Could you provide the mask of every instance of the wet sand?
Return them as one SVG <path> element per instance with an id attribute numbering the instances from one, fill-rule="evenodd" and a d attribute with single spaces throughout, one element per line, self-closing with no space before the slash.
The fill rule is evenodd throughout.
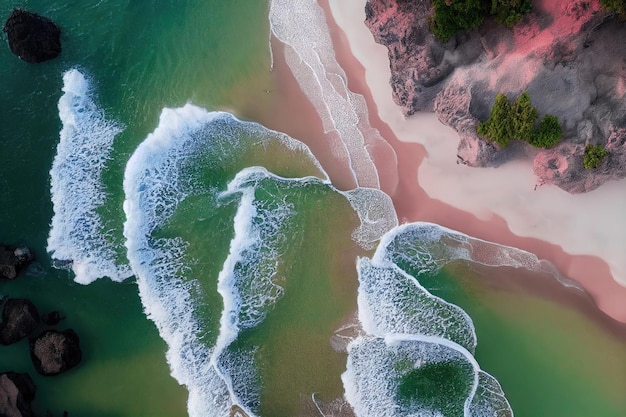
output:
<path id="1" fill-rule="evenodd" d="M 382 189 L 392 196 L 400 221 L 429 221 L 454 229 L 478 238 L 525 250 L 551 262 L 566 276 L 581 284 L 604 313 L 621 322 L 626 322 L 626 288 L 615 281 L 614 274 L 606 261 L 594 254 L 603 252 L 601 248 L 592 248 L 591 255 L 567 253 L 560 245 L 570 244 L 571 230 L 563 229 L 561 234 L 554 236 L 553 243 L 534 237 L 521 236 L 513 232 L 510 223 L 487 207 L 476 210 L 467 210 L 468 205 L 457 207 L 432 197 L 425 189 L 437 187 L 431 171 L 425 173 L 419 168 L 431 156 L 422 144 L 399 141 L 398 136 L 407 137 L 407 132 L 396 132 L 381 119 L 379 106 L 389 105 L 389 101 L 382 104 L 375 101 L 364 66 L 354 56 L 344 29 L 351 28 L 338 26 L 333 14 L 339 6 L 335 4 L 329 5 L 328 0 L 320 0 L 320 5 L 325 9 L 328 23 L 331 28 L 337 59 L 348 75 L 350 89 L 364 96 L 368 104 L 370 123 L 380 131 L 382 135 L 395 150 L 398 158 L 396 167 L 386 164 L 376 164 L 380 171 L 396 169 L 399 177 L 399 183 L 395 190 Z M 432 114 L 422 114 L 412 118 L 410 126 L 399 121 L 393 125 L 403 128 L 420 126 L 418 134 L 429 136 L 440 141 L 454 141 L 450 129 L 440 124 Z M 364 13 L 356 9 L 361 6 L 359 2 L 342 2 L 340 6 L 350 8 L 358 16 Z M 498 190 L 504 199 L 516 192 L 513 187 L 509 190 Z M 539 190 L 543 193 L 550 192 L 558 194 L 560 190 Z M 498 168 L 498 174 L 511 175 L 505 170 Z M 543 213 L 536 211 L 532 215 L 540 217 Z M 448 156 L 456 160 L 456 152 Z M 450 184 L 441 183 L 438 187 L 445 187 Z M 431 152 L 444 149 L 430 148 Z M 371 60 L 381 59 L 379 54 Z M 482 170 L 484 175 L 490 173 L 486 170 Z M 450 151 L 448 142 L 445 151 Z M 379 78 L 378 82 L 388 82 Z M 532 182 L 527 186 L 532 190 Z M 620 248 L 612 248 L 615 253 Z M 531 217 L 527 222 L 534 223 Z M 543 200 L 551 201 L 549 196 Z M 614 185 L 607 183 L 606 188 Z M 533 230 L 523 232 L 531 234 Z M 475 200 L 473 204 L 481 203 Z M 371 65 L 382 64 L 378 62 Z"/>

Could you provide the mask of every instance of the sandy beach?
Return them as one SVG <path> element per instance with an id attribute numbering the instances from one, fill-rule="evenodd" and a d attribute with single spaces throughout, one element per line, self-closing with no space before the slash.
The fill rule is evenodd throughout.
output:
<path id="1" fill-rule="evenodd" d="M 510 163 L 496 169 L 475 169 L 456 164 L 457 134 L 439 122 L 434 114 L 420 114 L 406 119 L 392 100 L 386 47 L 376 44 L 364 23 L 364 0 L 352 1 L 323 0 L 319 3 L 326 9 L 338 61 L 347 73 L 350 90 L 365 96 L 368 106 L 370 122 L 394 149 L 398 157 L 397 163 L 376 164 L 381 172 L 396 169 L 399 180 L 394 189 L 382 189 L 392 196 L 400 221 L 431 221 L 460 231 L 475 237 L 526 250 L 553 263 L 564 275 L 580 283 L 595 301 L 600 309 L 618 321 L 626 322 L 626 286 L 626 261 L 622 255 L 625 246 L 626 224 L 618 220 L 626 208 L 626 193 L 621 192 L 622 184 L 617 182 L 607 183 L 598 190 L 582 195 L 571 195 L 555 187 L 545 186 L 536 188 L 530 161 Z"/>

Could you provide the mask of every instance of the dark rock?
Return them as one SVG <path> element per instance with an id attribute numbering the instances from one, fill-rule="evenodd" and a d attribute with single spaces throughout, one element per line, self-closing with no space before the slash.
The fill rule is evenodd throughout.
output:
<path id="1" fill-rule="evenodd" d="M 48 18 L 20 9 L 14 9 L 11 15 L 6 22 L 3 31 L 7 34 L 11 51 L 23 60 L 32 63 L 37 63 L 53 59 L 61 53 L 60 28 Z"/>
<path id="2" fill-rule="evenodd" d="M 30 346 L 31 358 L 36 370 L 41 374 L 47 376 L 57 375 L 70 369 L 79 364 L 82 358 L 82 353 L 80 348 L 78 335 L 73 330 L 69 329 L 61 332 L 54 330 L 49 330 L 44 332 L 36 338 L 30 339 Z"/>
<path id="3" fill-rule="evenodd" d="M 29 375 L 24 373 L 20 374 L 13 372 L 0 373 L 0 416 L 5 417 L 35 417 L 30 404 L 34 398 L 36 391 L 35 385 Z"/>
<path id="4" fill-rule="evenodd" d="M 52 311 L 54 312 L 47 313 L 43 315 L 41 319 L 42 319 L 43 323 L 49 326 L 53 326 L 57 324 L 62 320 L 65 318 L 63 317 L 62 317 L 58 311 Z"/>
<path id="5" fill-rule="evenodd" d="M 39 315 L 37 310 L 33 303 L 25 299 L 10 299 L 5 302 L 2 314 L 2 323 L 0 323 L 0 344 L 5 345 L 13 344 L 29 335 L 35 330 L 39 323 Z"/>
<path id="6" fill-rule="evenodd" d="M 27 247 L 15 247 L 8 245 L 0 244 L 0 279 L 14 279 L 32 262 L 33 257 Z"/>

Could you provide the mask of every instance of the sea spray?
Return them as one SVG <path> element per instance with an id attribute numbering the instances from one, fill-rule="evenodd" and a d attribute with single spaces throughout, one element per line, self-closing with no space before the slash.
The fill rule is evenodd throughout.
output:
<path id="1" fill-rule="evenodd" d="M 60 140 L 50 173 L 51 192 L 54 214 L 52 219 L 47 248 L 58 265 L 70 265 L 75 274 L 75 281 L 82 284 L 87 284 L 101 277 L 108 277 L 116 281 L 120 281 L 131 276 L 132 272 L 126 262 L 115 250 L 114 236 L 108 231 L 98 210 L 106 203 L 107 195 L 102 179 L 102 174 L 111 155 L 114 139 L 123 129 L 121 124 L 106 118 L 103 110 L 96 105 L 91 89 L 89 80 L 77 69 L 71 69 L 63 75 L 63 94 L 58 103 L 59 115 L 63 126 L 60 132 Z"/>
<path id="2" fill-rule="evenodd" d="M 307 96 L 320 116 L 335 155 L 339 160 L 345 160 L 352 171 L 356 183 L 359 187 L 380 188 L 380 182 L 371 152 L 374 146 L 386 144 L 378 131 L 369 125 L 366 103 L 363 97 L 350 91 L 347 86 L 347 79 L 344 71 L 337 62 L 323 11 L 315 0 L 272 0 L 270 6 L 270 23 L 272 34 L 286 45 L 285 51 L 287 63 L 303 91 Z M 391 150 L 390 155 L 395 155 Z"/>

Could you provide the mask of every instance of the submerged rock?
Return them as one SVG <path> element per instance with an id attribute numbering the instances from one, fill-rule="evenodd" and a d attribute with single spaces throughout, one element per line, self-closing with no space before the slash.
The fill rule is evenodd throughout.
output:
<path id="1" fill-rule="evenodd" d="M 30 404 L 34 398 L 36 392 L 36 388 L 34 383 L 29 375 L 24 373 L 6 372 L 0 374 L 0 416 L 7 417 L 33 417 L 34 415 Z"/>
<path id="2" fill-rule="evenodd" d="M 8 245 L 0 244 L 0 279 L 14 279 L 32 262 L 33 257 L 28 248 L 24 247 L 15 247 Z"/>
<path id="3" fill-rule="evenodd" d="M 626 147 L 624 143 L 626 123 L 626 50 L 622 46 L 626 40 L 626 23 L 602 11 L 598 2 L 582 0 L 568 2 L 534 1 L 532 10 L 512 30 L 488 20 L 476 31 L 458 33 L 446 43 L 439 42 L 428 30 L 428 17 L 432 12 L 432 1 L 369 0 L 366 5 L 366 24 L 377 42 L 387 47 L 390 63 L 393 98 L 407 116 L 419 111 L 434 111 L 441 122 L 456 130 L 460 138 L 457 157 L 460 163 L 475 167 L 496 166 L 514 158 L 534 158 L 534 172 L 540 184 L 552 183 L 571 193 L 587 192 L 607 181 L 626 177 Z M 552 149 L 536 149 L 521 142 L 503 149 L 476 134 L 477 123 L 488 118 L 497 93 L 501 92 L 513 100 L 524 91 L 528 92 L 541 117 L 549 113 L 558 117 L 564 133 L 562 142 Z M 602 145 L 610 153 L 600 168 L 586 170 L 581 162 L 584 148 L 588 145 Z"/>
<path id="4" fill-rule="evenodd" d="M 10 299 L 5 302 L 2 314 L 2 321 L 0 324 L 0 344 L 5 345 L 13 344 L 29 335 L 35 330 L 39 323 L 39 315 L 37 310 L 33 303 L 25 299 Z"/>
<path id="5" fill-rule="evenodd" d="M 14 9 L 11 15 L 6 22 L 3 31 L 7 34 L 10 48 L 13 53 L 23 60 L 32 63 L 38 63 L 52 59 L 58 56 L 61 52 L 60 34 L 61 34 L 60 28 L 48 18 L 20 9 Z"/>
<path id="6" fill-rule="evenodd" d="M 49 326 L 53 326 L 57 325 L 60 321 L 64 319 L 58 311 L 53 311 L 42 315 L 41 319 L 43 323 Z"/>
<path id="7" fill-rule="evenodd" d="M 42 375 L 51 376 L 64 372 L 78 365 L 82 358 L 82 352 L 80 348 L 78 336 L 72 329 L 62 331 L 50 330 L 44 332 L 36 338 L 30 339 L 30 346 L 31 358 L 36 370 Z"/>

